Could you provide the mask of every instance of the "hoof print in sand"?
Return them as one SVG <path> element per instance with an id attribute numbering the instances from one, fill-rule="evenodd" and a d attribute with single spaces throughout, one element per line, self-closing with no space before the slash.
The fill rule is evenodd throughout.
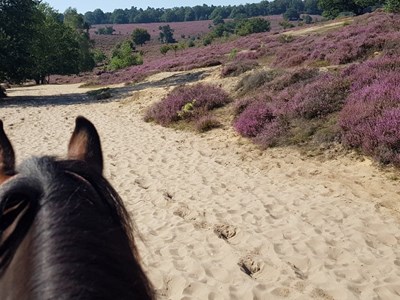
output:
<path id="1" fill-rule="evenodd" d="M 253 277 L 254 277 L 255 274 L 261 271 L 261 263 L 256 262 L 250 257 L 245 257 L 240 260 L 238 264 L 243 272 L 247 274 L 248 276 Z"/>
<path id="2" fill-rule="evenodd" d="M 173 199 L 173 195 L 170 193 L 166 191 L 164 193 L 163 191 L 163 196 L 165 200 L 170 201 L 174 200 Z"/>
<path id="3" fill-rule="evenodd" d="M 149 184 L 148 186 L 143 179 L 137 178 L 139 179 L 135 179 L 134 183 L 138 185 L 140 187 L 144 189 L 148 189 L 149 188 Z"/>
<path id="4" fill-rule="evenodd" d="M 186 206 L 182 206 L 178 208 L 173 212 L 173 214 L 178 216 L 184 219 L 186 219 L 184 218 L 190 214 L 190 211 L 188 207 Z"/>
<path id="5" fill-rule="evenodd" d="M 218 237 L 223 239 L 226 240 L 230 239 L 236 235 L 236 228 L 230 225 L 225 224 L 221 224 L 219 225 L 215 225 L 214 227 L 214 231 L 217 235 Z"/>
<path id="6" fill-rule="evenodd" d="M 289 264 L 295 273 L 295 274 L 298 278 L 302 280 L 306 280 L 308 277 L 308 275 L 306 274 L 297 267 L 296 265 L 289 263 Z"/>

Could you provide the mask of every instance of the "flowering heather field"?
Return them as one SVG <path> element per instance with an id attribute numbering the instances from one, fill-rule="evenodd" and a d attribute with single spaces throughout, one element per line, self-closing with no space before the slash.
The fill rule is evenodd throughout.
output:
<path id="1" fill-rule="evenodd" d="M 244 77 L 238 84 L 238 95 L 234 105 L 236 114 L 233 125 L 237 132 L 263 147 L 279 145 L 311 143 L 340 142 L 347 146 L 356 148 L 384 163 L 392 163 L 400 167 L 400 15 L 384 13 L 379 11 L 354 18 L 353 23 L 346 23 L 340 28 L 304 34 L 283 35 L 271 33 L 261 33 L 239 38 L 225 42 L 221 41 L 205 47 L 191 48 L 175 53 L 169 53 L 164 57 L 155 57 L 148 60 L 142 65 L 111 73 L 104 72 L 97 77 L 97 82 L 102 84 L 138 81 L 151 74 L 164 71 L 190 70 L 196 68 L 221 64 L 221 76 L 236 76 L 248 70 L 243 62 L 257 69 L 268 61 L 272 70 L 264 73 L 259 70 Z M 166 124 L 170 121 L 159 121 Z M 304 26 L 295 29 L 302 30 Z"/>

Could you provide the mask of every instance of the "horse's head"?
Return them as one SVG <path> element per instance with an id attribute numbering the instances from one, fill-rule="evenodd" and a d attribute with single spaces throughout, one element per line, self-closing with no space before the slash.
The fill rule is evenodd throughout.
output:
<path id="1" fill-rule="evenodd" d="M 77 299 L 75 295 L 81 295 L 80 299 L 153 299 L 152 287 L 141 267 L 134 241 L 132 225 L 127 211 L 119 195 L 102 175 L 103 169 L 103 158 L 99 135 L 93 124 L 83 117 L 77 117 L 75 127 L 69 142 L 67 160 L 59 160 L 48 156 L 28 159 L 16 169 L 14 151 L 0 120 L 0 299 L 35 299 L 39 298 L 54 299 Z"/>
<path id="2" fill-rule="evenodd" d="M 80 115 L 76 120 L 75 128 L 69 143 L 68 152 L 68 159 L 85 161 L 89 166 L 101 174 L 103 170 L 103 160 L 100 139 L 95 126 L 90 121 Z M 3 123 L 0 119 L 0 184 L 4 183 L 7 180 L 16 175 L 15 164 L 15 156 L 13 148 L 4 130 Z"/>

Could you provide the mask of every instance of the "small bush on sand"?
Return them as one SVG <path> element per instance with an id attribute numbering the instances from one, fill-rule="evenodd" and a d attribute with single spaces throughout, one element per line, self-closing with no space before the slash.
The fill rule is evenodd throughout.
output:
<path id="1" fill-rule="evenodd" d="M 198 84 L 190 86 L 182 86 L 175 88 L 172 92 L 159 102 L 150 107 L 145 116 L 145 120 L 150 121 L 152 120 L 164 126 L 166 126 L 174 122 L 185 119 L 199 118 L 211 110 L 225 105 L 231 101 L 231 99 L 227 93 L 220 88 L 209 84 Z"/>
<path id="2" fill-rule="evenodd" d="M 207 114 L 199 118 L 195 121 L 195 127 L 197 131 L 201 132 L 205 132 L 221 126 L 221 124 L 217 119 L 216 117 L 209 114 Z"/>

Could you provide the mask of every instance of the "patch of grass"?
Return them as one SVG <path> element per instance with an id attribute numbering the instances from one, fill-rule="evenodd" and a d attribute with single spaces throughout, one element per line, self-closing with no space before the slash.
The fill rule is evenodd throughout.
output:
<path id="1" fill-rule="evenodd" d="M 240 91 L 241 94 L 245 94 L 249 92 L 254 91 L 266 83 L 269 82 L 273 81 L 278 75 L 278 71 L 274 70 L 258 70 L 254 72 L 243 77 L 239 82 L 236 87 L 236 91 Z"/>
<path id="2" fill-rule="evenodd" d="M 221 127 L 222 124 L 220 123 L 216 117 L 209 114 L 206 115 L 199 118 L 195 121 L 195 127 L 198 132 L 204 132 L 217 128 Z"/>
<path id="3" fill-rule="evenodd" d="M 110 88 L 103 88 L 98 90 L 88 91 L 87 94 L 88 96 L 94 99 L 99 100 L 111 98 L 112 96 Z"/>

